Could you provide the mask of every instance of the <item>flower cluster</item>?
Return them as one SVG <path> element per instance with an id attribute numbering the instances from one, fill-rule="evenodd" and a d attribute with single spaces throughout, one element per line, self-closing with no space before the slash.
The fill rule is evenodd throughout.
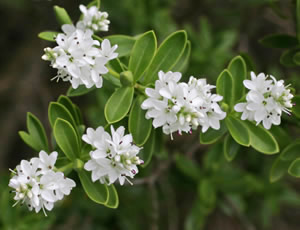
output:
<path id="1" fill-rule="evenodd" d="M 254 72 L 251 72 L 251 80 L 244 80 L 243 83 L 246 88 L 250 90 L 246 97 L 247 102 L 243 103 L 239 103 L 235 105 L 234 109 L 238 112 L 242 112 L 241 120 L 245 120 L 256 121 L 257 126 L 261 121 L 263 125 L 266 129 L 270 129 L 272 124 L 277 125 L 281 124 L 281 116 L 283 112 L 290 114 L 290 108 L 292 108 L 291 100 L 293 96 L 288 88 L 288 86 L 284 86 L 284 80 L 277 81 L 272 75 L 269 79 L 264 73 L 261 73 L 256 76 Z"/>
<path id="2" fill-rule="evenodd" d="M 146 88 L 146 93 L 148 97 L 142 104 L 142 109 L 147 110 L 146 117 L 148 119 L 153 118 L 153 126 L 156 128 L 162 126 L 164 134 L 171 134 L 171 138 L 173 132 L 178 131 L 180 135 L 183 132 L 189 132 L 193 129 L 196 129 L 199 125 L 202 126 L 202 132 L 206 132 L 209 127 L 216 129 L 220 129 L 220 120 L 224 119 L 226 115 L 217 103 L 222 100 L 222 96 L 211 93 L 211 89 L 215 88 L 215 87 L 206 83 L 206 79 L 197 79 L 191 76 L 188 83 L 180 82 L 179 81 L 181 77 L 181 73 L 177 72 L 170 72 L 165 73 L 161 70 L 158 74 L 159 78 L 155 83 L 155 88 Z"/>
<path id="3" fill-rule="evenodd" d="M 124 135 L 125 129 L 123 126 L 119 127 L 116 131 L 111 125 L 111 135 L 105 131 L 103 127 L 99 127 L 95 130 L 91 128 L 87 128 L 87 134 L 83 135 L 82 138 L 85 142 L 91 145 L 95 149 L 89 153 L 91 158 L 83 167 L 88 171 L 92 171 L 92 181 L 96 181 L 98 180 L 103 184 L 112 184 L 118 179 L 121 185 L 123 185 L 126 179 L 130 184 L 132 184 L 127 177 L 132 178 L 138 173 L 137 165 L 145 163 L 136 155 L 140 152 L 140 148 L 133 144 L 133 140 L 131 134 Z"/>
<path id="4" fill-rule="evenodd" d="M 14 175 L 9 182 L 9 186 L 14 189 L 15 195 L 13 199 L 17 201 L 14 206 L 19 202 L 24 203 L 27 205 L 30 211 L 34 209 L 37 213 L 42 209 L 46 215 L 45 209 L 50 211 L 53 207 L 55 202 L 63 199 L 64 195 L 69 195 L 72 188 L 76 186 L 75 182 L 68 178 L 66 178 L 62 172 L 55 172 L 54 167 L 57 157 L 57 152 L 52 152 L 49 156 L 46 152 L 42 151 L 39 154 L 39 158 L 32 158 L 30 161 L 24 160 L 21 161 L 20 165 L 17 166 L 15 171 L 12 171 Z"/>
<path id="5" fill-rule="evenodd" d="M 42 57 L 43 60 L 50 61 L 53 68 L 58 69 L 57 76 L 52 79 L 61 79 L 64 81 L 70 81 L 73 88 L 77 88 L 80 85 L 85 85 L 88 89 L 95 85 L 97 88 L 101 88 L 103 82 L 102 75 L 108 72 L 106 65 L 108 61 L 117 57 L 119 53 L 114 53 L 118 46 L 117 45 L 111 46 L 109 40 L 105 39 L 100 43 L 99 41 L 92 39 L 93 31 L 87 28 L 82 24 L 86 21 L 81 21 L 77 23 L 77 28 L 73 25 L 66 24 L 62 26 L 63 33 L 58 34 L 55 39 L 58 46 L 51 48 L 44 48 L 45 53 Z"/>
<path id="6" fill-rule="evenodd" d="M 108 13 L 99 11 L 97 7 L 96 6 L 92 6 L 89 8 L 83 5 L 80 5 L 79 8 L 83 15 L 83 19 L 77 23 L 77 27 L 90 29 L 94 31 L 94 32 L 101 31 L 108 31 L 108 29 L 110 22 L 111 21 L 107 20 L 108 16 Z"/>

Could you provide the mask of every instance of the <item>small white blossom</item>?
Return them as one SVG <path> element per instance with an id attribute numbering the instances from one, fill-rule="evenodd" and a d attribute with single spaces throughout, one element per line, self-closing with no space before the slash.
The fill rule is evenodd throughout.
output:
<path id="1" fill-rule="evenodd" d="M 25 203 L 28 207 L 30 211 L 34 209 L 37 213 L 42 209 L 45 215 L 46 215 L 45 209 L 49 211 L 53 208 L 55 202 L 63 199 L 64 195 L 69 195 L 72 188 L 76 186 L 75 182 L 68 178 L 66 178 L 62 172 L 54 172 L 55 167 L 54 166 L 57 159 L 57 152 L 52 152 L 49 156 L 46 152 L 42 151 L 39 154 L 39 158 L 32 158 L 30 161 L 22 160 L 20 164 L 16 167 L 16 171 L 12 171 L 14 175 L 9 182 L 9 187 L 14 188 L 13 192 L 15 193 L 14 200 L 16 200 L 14 206 L 20 202 Z"/>
<path id="2" fill-rule="evenodd" d="M 256 76 L 254 72 L 251 72 L 251 80 L 244 80 L 243 83 L 245 87 L 249 90 L 246 97 L 247 102 L 239 103 L 235 105 L 234 109 L 238 112 L 242 112 L 241 120 L 246 120 L 255 121 L 257 126 L 261 122 L 266 129 L 270 129 L 272 125 L 279 125 L 281 122 L 281 116 L 283 112 L 290 114 L 292 106 L 291 100 L 293 96 L 288 88 L 288 86 L 284 86 L 284 80 L 277 81 L 272 75 L 269 79 L 263 72 Z"/>
<path id="3" fill-rule="evenodd" d="M 89 127 L 86 134 L 82 136 L 83 141 L 91 145 L 95 149 L 89 153 L 91 158 L 84 166 L 85 169 L 92 172 L 92 181 L 100 180 L 100 183 L 111 184 L 118 180 L 122 186 L 126 180 L 131 183 L 128 178 L 133 178 L 138 172 L 137 165 L 143 164 L 143 161 L 136 155 L 140 152 L 140 148 L 133 144 L 132 134 L 125 134 L 125 128 L 122 126 L 115 130 L 111 125 L 111 135 L 105 131 L 103 127 L 99 127 L 95 130 Z"/>
<path id="4" fill-rule="evenodd" d="M 209 127 L 216 129 L 220 129 L 220 125 L 219 121 L 225 118 L 226 113 L 222 111 L 218 103 L 218 102 L 222 100 L 222 96 L 211 93 L 211 89 L 216 87 L 207 84 L 205 79 L 197 79 L 191 76 L 188 83 L 180 83 L 181 73 L 175 71 L 174 73 L 170 71 L 165 73 L 161 70 L 158 74 L 159 78 L 155 83 L 155 88 L 146 88 L 145 92 L 148 97 L 141 105 L 142 109 L 147 110 L 146 115 L 147 119 L 153 118 L 153 125 L 155 128 L 162 127 L 165 134 L 171 134 L 172 139 L 172 133 L 177 131 L 180 135 L 183 132 L 191 132 L 191 129 L 196 129 L 199 125 L 202 126 L 202 132 L 206 132 Z"/>
<path id="5" fill-rule="evenodd" d="M 94 32 L 101 31 L 108 31 L 110 22 L 107 18 L 108 18 L 108 13 L 99 11 L 97 7 L 96 6 L 92 6 L 89 8 L 83 5 L 80 5 L 79 8 L 83 15 L 83 19 L 80 21 L 79 21 L 77 26 L 93 30 Z"/>
<path id="6" fill-rule="evenodd" d="M 103 81 L 102 76 L 108 72 L 106 65 L 109 60 L 115 59 L 119 54 L 114 51 L 118 48 L 117 44 L 112 47 L 108 39 L 104 39 L 102 43 L 92 38 L 93 32 L 90 30 L 83 30 L 75 27 L 74 25 L 62 25 L 62 31 L 65 33 L 58 34 L 56 38 L 57 46 L 53 48 L 44 48 L 45 53 L 42 57 L 43 60 L 50 61 L 52 67 L 58 69 L 57 76 L 53 78 L 58 80 L 69 81 L 75 89 L 80 85 L 84 85 L 88 88 L 95 86 L 101 89 Z"/>

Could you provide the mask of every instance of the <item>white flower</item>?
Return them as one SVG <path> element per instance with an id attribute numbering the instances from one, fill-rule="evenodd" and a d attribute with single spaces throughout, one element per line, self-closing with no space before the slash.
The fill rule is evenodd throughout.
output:
<path id="1" fill-rule="evenodd" d="M 93 30 L 94 32 L 101 31 L 108 31 L 110 22 L 107 18 L 108 18 L 108 13 L 99 11 L 97 7 L 96 6 L 92 6 L 89 8 L 83 5 L 80 5 L 79 8 L 83 15 L 83 19 L 77 23 L 79 24 L 78 26 L 89 29 Z"/>
<path id="2" fill-rule="evenodd" d="M 45 49 L 45 53 L 42 57 L 43 60 L 51 61 L 51 67 L 58 69 L 58 74 L 53 79 L 68 81 L 71 83 L 73 88 L 77 88 L 80 85 L 84 85 L 88 88 L 95 86 L 101 89 L 103 81 L 102 76 L 108 72 L 106 65 L 108 61 L 117 57 L 118 53 L 114 52 L 117 48 L 117 44 L 111 47 L 109 40 L 105 39 L 102 43 L 92 38 L 93 32 L 90 30 L 84 30 L 77 28 L 72 25 L 63 25 L 62 29 L 64 33 L 58 34 L 56 38 L 57 46 L 52 49 L 48 48 Z"/>
<path id="3" fill-rule="evenodd" d="M 45 215 L 46 215 L 45 209 L 49 211 L 53 208 L 55 202 L 59 200 L 63 199 L 64 195 L 69 195 L 72 188 L 76 186 L 75 182 L 69 178 L 65 178 L 64 174 L 61 172 L 54 172 L 55 167 L 54 167 L 57 157 L 57 152 L 52 152 L 49 156 L 46 152 L 42 151 L 39 154 L 39 158 L 32 158 L 30 161 L 22 160 L 20 164 L 16 167 L 16 171 L 11 170 L 15 175 L 10 179 L 9 183 L 9 187 L 13 188 L 15 194 L 14 198 L 16 202 L 14 206 L 20 202 L 25 203 L 28 207 L 30 211 L 34 209 L 37 213 L 42 209 Z"/>
<path id="4" fill-rule="evenodd" d="M 257 126 L 262 122 L 263 126 L 267 129 L 271 128 L 272 124 L 277 125 L 281 124 L 281 116 L 282 112 L 289 114 L 292 107 L 291 98 L 292 100 L 293 96 L 287 88 L 289 86 L 284 86 L 284 80 L 277 81 L 272 75 L 270 80 L 264 73 L 260 73 L 257 77 L 254 72 L 251 72 L 251 80 L 244 80 L 244 86 L 250 90 L 247 94 L 246 98 L 247 102 L 245 103 L 239 103 L 235 105 L 234 109 L 238 112 L 242 112 L 241 120 L 245 120 L 256 121 Z"/>
<path id="5" fill-rule="evenodd" d="M 100 183 L 111 184 L 118 180 L 122 186 L 126 180 L 131 183 L 128 178 L 133 178 L 138 172 L 137 165 L 143 164 L 143 161 L 136 155 L 140 152 L 140 148 L 133 144 L 132 134 L 125 135 L 125 128 L 122 126 L 115 130 L 111 125 L 111 135 L 105 131 L 103 127 L 99 127 L 95 130 L 89 127 L 86 134 L 82 136 L 83 141 L 91 145 L 95 149 L 89 153 L 91 158 L 84 166 L 85 169 L 92 172 L 92 181 L 97 181 L 98 179 Z"/>
<path id="6" fill-rule="evenodd" d="M 160 71 L 158 74 L 159 78 L 155 83 L 155 88 L 146 88 L 145 92 L 148 97 L 141 105 L 142 109 L 147 110 L 146 115 L 147 119 L 153 118 L 153 125 L 155 128 L 159 127 L 163 127 L 163 132 L 166 134 L 171 134 L 172 139 L 172 133 L 177 131 L 180 135 L 183 132 L 190 133 L 192 129 L 196 129 L 199 125 L 202 126 L 202 131 L 205 132 L 210 127 L 215 129 L 219 129 L 220 125 L 219 121 L 225 118 L 226 113 L 222 111 L 218 104 L 222 97 L 211 93 L 211 89 L 216 87 L 207 84 L 205 79 L 197 79 L 191 76 L 188 83 L 180 83 L 181 73 L 177 72 L 174 73 L 170 71 L 166 73 Z"/>

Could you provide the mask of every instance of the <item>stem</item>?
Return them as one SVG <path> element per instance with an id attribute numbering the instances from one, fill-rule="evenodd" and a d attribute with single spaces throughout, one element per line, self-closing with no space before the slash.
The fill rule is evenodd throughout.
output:
<path id="1" fill-rule="evenodd" d="M 136 87 L 134 88 L 138 90 L 137 91 L 146 96 L 147 96 L 145 92 L 146 87 L 137 83 L 136 83 L 134 87 Z"/>
<path id="2" fill-rule="evenodd" d="M 66 165 L 60 168 L 56 169 L 56 171 L 65 173 L 66 172 L 69 170 L 73 168 L 73 163 L 71 163 L 73 162 L 69 163 Z"/>
<path id="3" fill-rule="evenodd" d="M 110 74 L 115 77 L 115 78 L 120 79 L 120 74 L 116 72 L 110 68 L 108 68 Z"/>

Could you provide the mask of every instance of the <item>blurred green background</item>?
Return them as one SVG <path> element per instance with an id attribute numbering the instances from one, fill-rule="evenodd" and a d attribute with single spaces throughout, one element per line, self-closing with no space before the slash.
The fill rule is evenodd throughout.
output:
<path id="1" fill-rule="evenodd" d="M 49 102 L 57 99 L 59 95 L 65 93 L 70 84 L 49 81 L 56 72 L 40 59 L 44 47 L 53 45 L 37 38 L 38 33 L 45 30 L 59 30 L 52 8 L 54 4 L 65 7 L 75 22 L 79 17 L 79 4 L 87 4 L 89 1 L 69 0 L 0 0 L 1 33 L 0 38 L 1 55 L 0 68 L 0 101 L 1 105 L 0 126 L 0 229 L 10 230 L 29 229 L 51 229 L 148 230 L 168 229 L 173 230 L 195 230 L 199 229 L 216 230 L 258 230 L 262 229 L 279 230 L 298 230 L 300 225 L 300 182 L 288 176 L 278 182 L 271 184 L 268 179 L 271 165 L 276 156 L 267 156 L 242 148 L 234 162 L 228 163 L 224 158 L 221 147 L 217 144 L 211 148 L 199 144 L 197 133 L 192 136 L 176 137 L 174 142 L 168 142 L 164 148 L 157 151 L 151 163 L 146 169 L 142 169 L 134 186 L 118 186 L 120 205 L 116 211 L 97 205 L 88 199 L 80 188 L 74 189 L 72 194 L 54 208 L 46 219 L 42 214 L 31 213 L 24 207 L 11 208 L 13 201 L 7 185 L 9 175 L 8 168 L 14 168 L 22 159 L 33 157 L 33 151 L 22 142 L 18 135 L 18 130 L 24 130 L 26 125 L 26 112 L 30 111 L 39 117 L 49 133 L 47 110 Z M 183 77 L 207 77 L 209 84 L 214 84 L 218 75 L 233 57 L 240 54 L 253 60 L 252 67 L 257 72 L 265 72 L 284 79 L 295 88 L 300 89 L 299 68 L 287 68 L 280 65 L 279 58 L 282 51 L 263 47 L 257 41 L 269 33 L 280 33 L 295 34 L 294 15 L 295 1 L 289 0 L 276 1 L 272 0 L 130 0 L 116 1 L 102 0 L 101 10 L 109 12 L 110 32 L 99 35 L 119 34 L 134 35 L 153 29 L 160 42 L 174 30 L 185 29 L 192 44 L 191 58 Z M 87 125 L 94 126 L 101 121 L 101 94 L 96 92 L 91 95 L 73 100 L 82 108 Z M 298 126 L 287 122 L 283 126 L 291 138 L 300 137 Z"/>

